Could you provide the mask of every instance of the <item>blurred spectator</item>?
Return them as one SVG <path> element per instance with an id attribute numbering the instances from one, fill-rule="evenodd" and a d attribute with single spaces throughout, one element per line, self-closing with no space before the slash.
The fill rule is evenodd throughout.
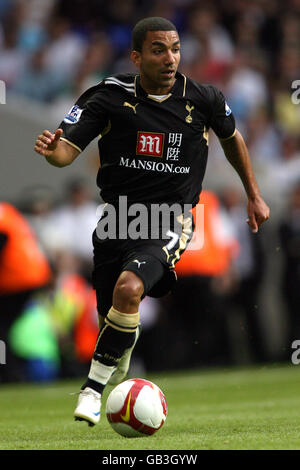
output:
<path id="1" fill-rule="evenodd" d="M 50 283 L 52 275 L 48 262 L 38 245 L 35 235 L 26 220 L 17 209 L 10 204 L 1 201 L 0 206 L 0 313 L 0 330 L 1 338 L 6 344 L 6 358 L 7 362 L 6 366 L 1 368 L 1 380 L 6 381 L 11 381 L 23 379 L 23 367 L 11 348 L 9 337 L 9 331 L 15 319 L 19 317 L 27 304 L 39 290 L 46 288 Z"/>
<path id="2" fill-rule="evenodd" d="M 1 20 L 7 16 L 8 12 L 12 10 L 14 7 L 14 5 L 12 1 L 10 0 L 2 0 L 0 3 L 0 20 Z"/>
<path id="3" fill-rule="evenodd" d="M 300 20 L 299 16 L 288 12 L 286 12 L 280 23 L 281 27 L 282 41 L 281 46 L 282 50 L 289 48 L 297 50 L 299 46 L 300 36 Z"/>
<path id="4" fill-rule="evenodd" d="M 32 52 L 42 47 L 45 43 L 47 39 L 46 26 L 48 19 L 52 13 L 56 0 L 19 0 L 18 2 L 20 10 L 20 24 L 18 42 L 20 48 L 25 52 Z"/>
<path id="5" fill-rule="evenodd" d="M 68 82 L 56 97 L 52 100 L 52 112 L 54 120 L 58 122 L 62 115 L 66 115 L 67 111 L 71 108 L 78 97 L 87 89 L 99 83 L 104 77 L 109 75 L 112 66 L 113 50 L 108 38 L 104 33 L 94 33 L 90 38 L 80 67 L 73 79 Z"/>
<path id="6" fill-rule="evenodd" d="M 294 80 L 298 79 L 300 69 L 299 48 L 292 46 L 288 45 L 282 49 L 278 57 L 278 64 L 279 72 L 278 83 L 287 90 L 291 91 L 291 85 Z"/>
<path id="7" fill-rule="evenodd" d="M 177 1 L 171 0 L 166 0 L 162 2 L 160 1 L 153 2 L 153 3 L 145 16 L 151 16 L 155 17 L 156 16 L 165 18 L 171 21 L 176 27 L 180 35 L 185 29 L 186 23 L 186 4 L 191 4 L 190 0 L 181 0 Z M 142 18 L 140 16 L 138 19 Z"/>
<path id="8" fill-rule="evenodd" d="M 20 197 L 22 201 L 21 207 L 31 225 L 33 226 L 40 243 L 54 267 L 59 263 L 61 253 L 65 254 L 69 253 L 74 264 L 76 259 L 77 272 L 82 274 L 89 279 L 92 267 L 91 265 L 93 249 L 92 242 L 92 234 L 97 225 L 98 219 L 97 213 L 98 205 L 91 196 L 87 181 L 83 178 L 78 177 L 67 181 L 65 187 L 65 192 L 63 195 L 63 200 L 56 198 L 50 188 L 38 186 L 26 189 Z M 66 257 L 65 262 L 69 259 Z M 73 264 L 71 269 L 74 270 Z"/>
<path id="9" fill-rule="evenodd" d="M 52 218 L 52 214 L 57 203 L 56 197 L 55 197 L 51 188 L 43 186 L 35 186 L 33 187 L 25 188 L 20 195 L 18 199 L 18 206 L 34 230 L 39 242 L 46 254 L 50 262 L 54 265 L 56 254 L 66 248 L 66 237 L 61 228 L 53 223 Z"/>
<path id="10" fill-rule="evenodd" d="M 241 191 L 233 187 L 228 188 L 224 188 L 221 197 L 222 202 L 233 225 L 240 248 L 238 256 L 234 258 L 232 263 L 235 274 L 235 286 L 231 293 L 231 312 L 236 312 L 244 317 L 248 346 L 250 354 L 250 360 L 257 363 L 261 363 L 267 361 L 267 355 L 265 343 L 265 337 L 261 320 L 262 314 L 259 300 L 260 290 L 265 268 L 265 259 L 261 236 L 261 232 L 252 234 L 246 221 L 247 217 L 245 206 Z"/>
<path id="11" fill-rule="evenodd" d="M 274 161 L 271 167 L 266 167 L 265 186 L 268 187 L 270 192 L 276 188 L 277 201 L 280 208 L 282 210 L 290 188 L 295 185 L 300 178 L 300 139 L 298 135 L 290 134 L 286 134 L 282 140 L 281 144 L 282 146 L 282 158 L 278 161 Z"/>
<path id="12" fill-rule="evenodd" d="M 80 260 L 81 267 L 80 272 L 89 279 L 91 274 L 92 258 L 93 249 L 92 240 L 92 233 L 96 228 L 98 220 L 97 215 L 97 210 L 98 206 L 91 196 L 87 182 L 81 178 L 77 178 L 66 183 L 66 200 L 52 212 L 51 221 L 54 227 L 58 227 L 59 231 L 63 234 L 63 245 Z"/>
<path id="13" fill-rule="evenodd" d="M 263 16 L 261 17 L 261 21 L 259 31 L 259 42 L 260 46 L 266 54 L 266 58 L 268 61 L 268 65 L 270 76 L 276 74 L 276 62 L 278 51 L 280 47 L 282 34 L 280 30 L 281 10 L 280 2 L 276 0 L 261 2 L 261 5 L 263 9 Z"/>
<path id="14" fill-rule="evenodd" d="M 52 324 L 45 296 L 34 297 L 25 307 L 24 310 L 12 325 L 9 334 L 9 339 L 11 347 L 14 353 L 23 363 L 23 380 L 36 382 L 49 381 L 57 379 L 60 373 L 60 349 L 55 330 Z"/>
<path id="15" fill-rule="evenodd" d="M 86 365 L 88 370 L 93 354 L 99 330 L 98 321 L 98 316 L 96 296 L 94 289 L 86 283 L 85 294 L 85 299 L 84 306 L 74 325 L 74 335 L 75 351 L 77 360 Z"/>
<path id="16" fill-rule="evenodd" d="M 257 109 L 248 121 L 248 126 L 247 143 L 250 155 L 255 163 L 259 166 L 268 167 L 281 160 L 282 156 L 282 134 L 274 122 L 271 114 L 266 108 L 262 107 Z"/>
<path id="17" fill-rule="evenodd" d="M 122 0 L 111 0 L 108 5 L 106 11 L 108 15 L 108 20 L 106 30 L 117 56 L 123 52 L 129 50 L 131 43 L 131 36 L 132 26 L 135 22 L 136 14 L 133 0 L 128 0 L 125 2 Z"/>
<path id="18" fill-rule="evenodd" d="M 65 85 L 65 78 L 53 68 L 49 68 L 46 64 L 47 49 L 42 48 L 35 51 L 32 56 L 28 64 L 19 75 L 11 89 L 14 93 L 20 94 L 31 100 L 47 103 L 52 101 L 61 91 Z"/>
<path id="19" fill-rule="evenodd" d="M 192 63 L 206 61 L 218 62 L 222 64 L 230 62 L 233 58 L 233 54 L 234 50 L 232 41 L 230 36 L 217 20 L 217 10 L 213 7 L 204 6 L 200 7 L 196 4 L 195 8 L 192 8 L 189 14 L 187 31 L 181 35 L 182 47 L 183 47 L 182 56 L 183 62 Z"/>
<path id="20" fill-rule="evenodd" d="M 279 227 L 280 242 L 283 256 L 282 287 L 282 293 L 287 309 L 287 319 L 288 327 L 286 343 L 287 358 L 289 359 L 290 355 L 291 342 L 296 339 L 300 339 L 300 249 L 300 178 L 297 183 L 293 188 L 290 194 L 289 202 L 287 206 Z"/>
<path id="21" fill-rule="evenodd" d="M 292 87 L 291 89 L 292 81 L 287 84 L 278 83 L 276 91 L 274 98 L 274 112 L 276 121 L 278 126 L 283 133 L 288 134 L 294 134 L 298 135 L 299 133 L 300 110 L 300 106 L 295 105 L 291 99 L 292 91 Z"/>
<path id="22" fill-rule="evenodd" d="M 18 37 L 19 27 L 17 22 L 14 17 L 8 17 L 2 24 L 2 45 L 0 42 L 0 79 L 4 81 L 8 90 L 13 86 L 25 66 L 28 59 L 28 56 L 22 52 L 18 45 Z"/>
<path id="23" fill-rule="evenodd" d="M 83 58 L 81 66 L 77 74 L 77 82 L 80 86 L 81 90 L 76 91 L 82 93 L 88 88 L 100 82 L 104 77 L 108 75 L 111 65 L 113 54 L 112 46 L 107 35 L 103 33 L 94 33 L 91 37 Z"/>
<path id="24" fill-rule="evenodd" d="M 265 75 L 259 70 L 258 65 L 250 54 L 240 50 L 236 55 L 231 67 L 228 71 L 226 78 L 225 88 L 224 92 L 226 95 L 228 102 L 237 120 L 244 121 L 250 117 L 251 118 L 256 111 L 262 107 L 266 107 L 268 102 L 268 90 Z"/>
<path id="25" fill-rule="evenodd" d="M 202 191 L 199 204 L 193 209 L 193 213 L 196 225 L 194 236 L 189 246 L 176 265 L 176 272 L 178 276 L 178 282 L 170 300 L 168 311 L 170 316 L 169 321 L 169 327 L 172 332 L 169 346 L 174 367 L 183 367 L 187 364 L 191 367 L 203 365 L 228 364 L 232 362 L 230 341 L 227 326 L 227 297 L 235 281 L 231 267 L 233 258 L 237 255 L 238 244 L 226 215 L 221 211 L 218 197 L 212 191 Z"/>
<path id="26" fill-rule="evenodd" d="M 85 369 L 89 366 L 98 333 L 98 319 L 96 307 L 96 296 L 89 282 L 80 274 L 81 270 L 81 265 L 77 257 L 66 247 L 63 251 L 57 252 L 55 262 L 55 278 L 52 291 L 46 302 L 53 327 L 58 341 L 60 352 L 60 375 L 64 377 L 80 376 L 87 372 Z"/>
<path id="27" fill-rule="evenodd" d="M 87 46 L 86 42 L 80 35 L 73 32 L 70 22 L 65 18 L 54 16 L 49 21 L 47 31 L 48 35 L 47 48 L 45 52 L 45 66 L 54 73 L 55 73 L 60 80 L 64 80 L 67 84 L 68 80 L 73 80 L 82 62 Z"/>
<path id="28" fill-rule="evenodd" d="M 108 19 L 107 9 L 108 11 L 108 3 L 103 0 L 89 0 L 87 9 L 87 4 L 85 0 L 56 0 L 56 15 L 68 19 L 71 23 L 74 29 L 79 32 L 79 33 L 88 37 L 91 31 L 102 31 L 107 23 Z"/>

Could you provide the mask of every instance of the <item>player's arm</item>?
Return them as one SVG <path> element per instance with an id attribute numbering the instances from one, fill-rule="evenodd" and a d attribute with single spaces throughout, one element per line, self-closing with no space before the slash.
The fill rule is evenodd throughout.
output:
<path id="1" fill-rule="evenodd" d="M 54 134 L 48 130 L 44 130 L 42 134 L 38 136 L 37 141 L 36 139 L 34 150 L 39 154 L 45 157 L 48 162 L 52 165 L 58 167 L 63 167 L 71 164 L 80 153 L 79 149 L 78 149 L 64 141 L 60 139 L 63 133 L 63 129 L 57 129 Z"/>
<path id="2" fill-rule="evenodd" d="M 75 160 L 78 155 L 82 153 L 92 140 L 99 136 L 108 124 L 109 120 L 109 113 L 107 109 L 107 90 L 102 82 L 100 84 L 90 88 L 83 93 L 72 107 L 54 133 L 50 132 L 49 130 L 45 130 L 36 140 L 34 148 L 37 153 L 45 157 L 48 162 L 57 167 L 63 167 L 69 165 Z"/>
<path id="3" fill-rule="evenodd" d="M 247 221 L 253 233 L 256 233 L 261 224 L 269 218 L 270 212 L 269 208 L 261 196 L 252 166 L 251 160 L 244 140 L 242 136 L 238 130 L 236 130 L 233 136 L 227 139 L 220 139 L 221 144 L 227 159 L 237 172 L 243 184 L 248 198 L 247 210 L 249 219 Z"/>

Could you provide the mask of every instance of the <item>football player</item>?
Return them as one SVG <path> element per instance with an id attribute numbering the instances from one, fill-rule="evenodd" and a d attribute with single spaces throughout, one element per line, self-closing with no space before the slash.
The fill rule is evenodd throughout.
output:
<path id="1" fill-rule="evenodd" d="M 192 238 L 193 222 L 190 212 L 185 207 L 193 207 L 198 203 L 208 156 L 208 132 L 211 128 L 219 139 L 227 158 L 239 175 L 248 197 L 248 224 L 254 233 L 269 216 L 269 209 L 261 196 L 244 140 L 235 126 L 235 119 L 221 91 L 214 86 L 197 83 L 178 71 L 180 59 L 180 39 L 175 26 L 165 18 L 156 17 L 140 20 L 133 29 L 131 59 L 137 68 L 137 74 L 120 74 L 107 77 L 99 84 L 87 90 L 77 101 L 54 133 L 46 129 L 36 140 L 35 150 L 51 164 L 60 167 L 69 166 L 95 137 L 99 136 L 100 169 L 96 180 L 105 204 L 98 226 L 93 235 L 94 253 L 93 283 L 97 294 L 100 328 L 88 377 L 82 387 L 74 414 L 76 419 L 88 421 L 91 426 L 100 420 L 101 395 L 107 383 L 116 384 L 123 380 L 128 371 L 131 353 L 139 335 L 139 304 L 145 295 L 159 297 L 170 291 L 176 278 L 174 267 Z M 143 212 L 142 222 L 143 232 L 138 236 L 130 230 L 138 225 L 135 217 L 138 209 Z M 166 225 L 164 215 L 176 204 L 176 209 Z M 152 220 L 153 210 L 160 206 L 162 216 Z M 126 215 L 123 204 L 125 197 L 128 210 Z"/>

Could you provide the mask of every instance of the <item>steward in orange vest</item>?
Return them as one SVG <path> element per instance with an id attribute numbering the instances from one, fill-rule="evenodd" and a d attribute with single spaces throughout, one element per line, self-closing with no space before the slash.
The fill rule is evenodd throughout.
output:
<path id="1" fill-rule="evenodd" d="M 51 272 L 48 261 L 39 247 L 38 242 L 31 228 L 26 220 L 20 212 L 10 204 L 4 202 L 0 202 L 0 233 L 2 237 L 2 248 L 0 251 L 0 295 L 11 294 L 17 292 L 31 290 L 43 286 L 51 280 Z"/>
<path id="2" fill-rule="evenodd" d="M 212 192 L 207 190 L 202 190 L 200 198 L 200 202 L 194 207 L 192 211 L 195 222 L 194 236 L 188 247 L 176 265 L 176 273 L 180 276 L 190 276 L 197 275 L 213 277 L 225 274 L 231 264 L 232 258 L 236 256 L 239 250 L 239 246 L 237 241 L 227 228 L 220 214 L 220 205 L 218 197 Z"/>
<path id="3" fill-rule="evenodd" d="M 2 364 L 0 370 L 0 382 L 9 382 L 20 381 L 26 379 L 22 360 L 15 355 L 10 346 L 9 337 L 10 328 L 18 316 L 22 314 L 26 305 L 37 291 L 47 286 L 50 282 L 52 278 L 51 270 L 47 259 L 39 247 L 39 245 L 34 233 L 24 216 L 12 205 L 6 202 L 0 202 L 0 340 L 4 341 L 5 345 L 5 364 Z"/>

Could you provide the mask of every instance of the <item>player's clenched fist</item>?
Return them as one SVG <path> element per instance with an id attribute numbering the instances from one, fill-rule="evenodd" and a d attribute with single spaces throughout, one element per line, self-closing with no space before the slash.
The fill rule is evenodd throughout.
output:
<path id="1" fill-rule="evenodd" d="M 45 156 L 46 157 L 50 157 L 56 149 L 60 139 L 63 133 L 63 129 L 57 129 L 54 134 L 52 133 L 48 130 L 44 130 L 42 134 L 38 136 L 36 140 L 34 150 L 41 155 Z"/>

